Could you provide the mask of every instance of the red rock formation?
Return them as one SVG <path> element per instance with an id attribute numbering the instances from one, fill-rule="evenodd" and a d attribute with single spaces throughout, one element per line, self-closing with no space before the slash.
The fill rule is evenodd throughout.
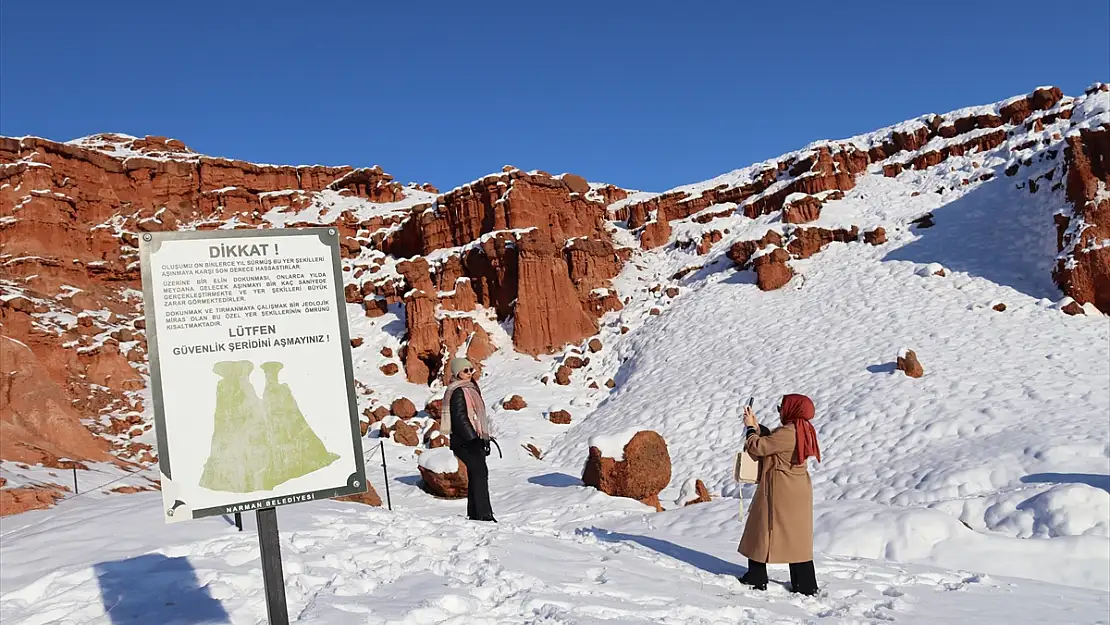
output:
<path id="1" fill-rule="evenodd" d="M 596 320 L 584 310 L 579 301 L 560 248 L 555 241 L 540 235 L 529 235 L 520 240 L 520 275 L 513 336 L 514 345 L 518 351 L 530 354 L 552 353 L 568 343 L 575 343 L 596 333 L 598 329 Z"/>
<path id="2" fill-rule="evenodd" d="M 666 244 L 671 234 L 671 230 L 670 223 L 665 220 L 657 219 L 647 223 L 644 227 L 641 237 L 641 247 L 645 250 L 651 250 L 662 246 Z"/>
<path id="3" fill-rule="evenodd" d="M 782 220 L 786 223 L 800 224 L 814 221 L 820 217 L 822 201 L 817 197 L 810 195 L 800 195 L 784 206 Z"/>
<path id="4" fill-rule="evenodd" d="M 1000 112 L 1002 120 L 1009 124 L 1018 124 L 1023 122 L 1035 111 L 1046 110 L 1052 108 L 1063 98 L 1063 93 L 1057 88 L 1053 87 L 1045 89 L 1039 89 L 1027 96 L 1012 101 L 1001 107 Z"/>
<path id="5" fill-rule="evenodd" d="M 442 351 L 440 336 L 440 325 L 435 315 L 436 299 L 426 291 L 415 290 L 410 292 L 405 300 L 405 317 L 407 332 L 407 340 L 403 353 L 403 361 L 408 381 L 420 384 L 427 384 L 435 379 L 441 365 Z"/>
<path id="6" fill-rule="evenodd" d="M 578 238 L 570 241 L 564 249 L 565 256 L 570 278 L 581 298 L 594 289 L 608 287 L 611 279 L 617 276 L 623 266 L 623 262 L 607 239 L 603 240 Z"/>
<path id="7" fill-rule="evenodd" d="M 32 510 L 49 508 L 59 499 L 65 496 L 62 487 L 55 488 L 41 487 L 21 487 L 17 488 L 8 488 L 0 489 L 0 517 L 6 516 Z"/>
<path id="8" fill-rule="evenodd" d="M 0 457 L 6 460 L 35 464 L 41 463 L 47 455 L 102 461 L 110 460 L 108 442 L 94 436 L 80 423 L 81 415 L 75 411 L 63 391 L 55 382 L 30 347 L 8 336 L 0 336 L 0 349 L 3 353 L 4 376 L 0 376 L 0 398 L 5 399 L 0 406 Z M 7 324 L 7 314 L 1 318 Z"/>
<path id="9" fill-rule="evenodd" d="M 1053 273 L 1054 279 L 1064 293 L 1079 303 L 1091 303 L 1105 314 L 1110 314 L 1110 195 L 1106 191 L 1110 186 L 1110 125 L 1094 129 L 1084 129 L 1066 138 L 1065 160 L 1067 164 L 1066 196 L 1071 205 L 1071 214 L 1057 214 L 1058 248 L 1061 252 Z"/>
<path id="10" fill-rule="evenodd" d="M 582 478 L 583 483 L 611 495 L 635 499 L 662 511 L 657 494 L 669 485 L 671 477 L 671 462 L 665 441 L 658 433 L 651 431 L 640 431 L 624 447 L 623 459 L 619 461 L 604 457 L 598 448 L 591 445 Z"/>
<path id="11" fill-rule="evenodd" d="M 792 257 L 803 259 L 808 258 L 822 249 L 830 243 L 837 242 L 850 243 L 858 240 L 859 236 L 858 227 L 854 226 L 850 229 L 836 229 L 832 230 L 821 228 L 798 228 L 793 231 L 786 247 Z"/>
<path id="12" fill-rule="evenodd" d="M 605 223 L 605 204 L 588 198 L 586 193 L 574 191 L 570 186 L 581 189 L 576 176 L 557 178 L 541 173 L 529 174 L 516 169 L 484 178 L 440 196 L 433 212 L 415 214 L 405 223 L 403 231 L 386 243 L 387 252 L 399 257 L 411 257 L 440 249 L 461 246 L 476 240 L 482 235 L 498 230 L 540 228 L 556 240 L 561 241 L 580 236 L 596 239 L 606 239 Z"/>
<path id="13" fill-rule="evenodd" d="M 918 378 L 922 377 L 924 373 L 922 365 L 918 360 L 916 354 L 913 350 L 904 350 L 902 354 L 898 356 L 896 365 L 898 370 L 903 371 L 908 377 Z"/>
<path id="14" fill-rule="evenodd" d="M 723 237 L 722 233 L 718 230 L 713 230 L 708 232 L 703 233 L 701 238 L 697 245 L 696 250 L 699 255 L 706 255 L 716 243 L 720 241 Z"/>
<path id="15" fill-rule="evenodd" d="M 752 263 L 757 274 L 757 285 L 759 289 L 765 291 L 774 290 L 786 285 L 793 276 L 793 270 L 786 264 L 790 257 L 785 249 L 777 247 L 772 252 L 764 254 L 755 258 Z"/>

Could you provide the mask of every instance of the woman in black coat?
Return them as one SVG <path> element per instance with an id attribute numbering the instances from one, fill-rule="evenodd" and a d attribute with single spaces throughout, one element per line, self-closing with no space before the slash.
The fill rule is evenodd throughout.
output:
<path id="1" fill-rule="evenodd" d="M 475 381 L 477 374 L 469 361 L 462 358 L 455 358 L 450 361 L 451 381 L 446 390 L 442 404 L 448 413 L 441 425 L 441 432 L 449 436 L 451 449 L 466 467 L 468 475 L 468 519 L 495 522 L 490 501 L 486 458 L 490 452 L 489 424 L 480 390 Z"/>

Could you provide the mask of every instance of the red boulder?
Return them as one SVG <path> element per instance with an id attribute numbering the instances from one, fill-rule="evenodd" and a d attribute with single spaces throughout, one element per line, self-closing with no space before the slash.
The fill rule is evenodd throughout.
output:
<path id="1" fill-rule="evenodd" d="M 624 446 L 620 460 L 604 456 L 602 450 L 597 445 L 611 444 L 611 440 L 601 443 L 599 436 L 592 440 L 582 479 L 585 484 L 613 496 L 633 498 L 662 511 L 657 495 L 669 484 L 671 477 L 671 463 L 666 443 L 660 435 L 653 431 L 640 431 L 633 435 Z"/>

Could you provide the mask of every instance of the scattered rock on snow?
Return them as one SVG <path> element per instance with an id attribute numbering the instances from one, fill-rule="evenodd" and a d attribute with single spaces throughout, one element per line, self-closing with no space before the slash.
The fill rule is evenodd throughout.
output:
<path id="1" fill-rule="evenodd" d="M 514 395 L 503 402 L 502 407 L 507 410 L 520 410 L 528 406 L 523 398 L 519 395 Z"/>
<path id="2" fill-rule="evenodd" d="M 399 366 L 395 363 L 388 363 L 378 368 L 384 375 L 391 376 L 397 374 L 399 371 Z"/>
<path id="3" fill-rule="evenodd" d="M 900 353 L 897 359 L 897 369 L 903 371 L 908 377 L 918 378 L 922 377 L 924 373 L 922 365 L 918 360 L 916 354 L 913 350 L 903 349 Z"/>
<path id="4" fill-rule="evenodd" d="M 1000 302 L 992 306 L 992 309 L 998 312 L 1004 312 L 1007 308 L 1006 304 Z"/>
<path id="5" fill-rule="evenodd" d="M 864 239 L 866 243 L 877 246 L 886 243 L 887 239 L 885 229 L 882 227 L 878 227 L 873 230 L 864 233 Z"/>
<path id="6" fill-rule="evenodd" d="M 590 439 L 590 448 L 582 479 L 585 484 L 613 496 L 628 497 L 662 510 L 658 495 L 671 481 L 671 462 L 665 440 L 655 431 L 630 431 L 614 435 L 596 436 Z"/>
<path id="7" fill-rule="evenodd" d="M 675 502 L 676 506 L 687 506 L 693 504 L 709 502 L 712 501 L 710 495 L 702 480 L 692 478 L 684 483 L 679 497 Z"/>
<path id="8" fill-rule="evenodd" d="M 661 311 L 658 307 L 654 307 L 649 311 L 649 315 L 656 316 L 660 315 Z"/>
<path id="9" fill-rule="evenodd" d="M 452 499 L 467 497 L 468 478 L 465 465 L 457 459 L 449 448 L 444 447 L 429 450 L 419 456 L 418 468 L 426 490 L 434 496 Z"/>
<path id="10" fill-rule="evenodd" d="M 426 413 L 434 419 L 439 419 L 442 414 L 442 399 L 432 399 L 427 402 L 424 409 Z"/>
<path id="11" fill-rule="evenodd" d="M 525 449 L 534 457 L 537 459 L 542 459 L 542 451 L 532 443 L 528 443 L 521 446 Z"/>
<path id="12" fill-rule="evenodd" d="M 364 409 L 363 415 L 366 416 L 371 424 L 376 423 L 388 416 L 389 412 L 384 406 L 379 406 L 373 410 L 369 408 Z"/>
<path id="13" fill-rule="evenodd" d="M 393 351 L 390 347 L 386 346 L 381 349 L 381 355 L 387 358 L 391 358 L 393 355 Z"/>
<path id="14" fill-rule="evenodd" d="M 402 419 L 406 419 L 414 417 L 417 412 L 415 406 L 412 401 L 405 397 L 401 397 L 393 401 L 390 408 L 390 413 Z"/>
<path id="15" fill-rule="evenodd" d="M 946 269 L 939 263 L 931 263 L 915 272 L 919 276 L 925 277 L 934 276 L 945 277 L 947 273 Z"/>
<path id="16" fill-rule="evenodd" d="M 1059 309 L 1066 314 L 1074 316 L 1077 315 L 1085 315 L 1086 313 L 1083 306 L 1070 297 L 1064 297 L 1058 304 Z"/>
<path id="17" fill-rule="evenodd" d="M 391 434 L 394 442 L 407 446 L 414 447 L 419 444 L 420 438 L 416 427 L 404 420 L 396 420 L 388 429 Z M 382 431 L 387 429 L 383 424 Z"/>
<path id="18" fill-rule="evenodd" d="M 581 357 L 575 356 L 569 356 L 564 359 L 563 364 L 568 367 L 572 369 L 578 369 L 584 366 L 585 363 Z"/>
<path id="19" fill-rule="evenodd" d="M 351 348 L 355 348 L 359 347 L 364 343 L 364 339 L 360 337 L 354 337 L 350 339 Z"/>
<path id="20" fill-rule="evenodd" d="M 382 506 L 382 501 L 371 484 L 367 483 L 367 490 L 366 492 L 334 498 L 339 501 L 359 503 L 371 506 L 378 507 Z"/>
<path id="21" fill-rule="evenodd" d="M 557 370 L 555 376 L 555 383 L 564 386 L 570 384 L 571 369 L 565 365 L 561 365 Z"/>
<path id="22" fill-rule="evenodd" d="M 556 424 L 561 424 L 566 425 L 571 423 L 571 414 L 565 410 L 557 410 L 549 413 L 548 418 L 551 423 Z"/>
<path id="23" fill-rule="evenodd" d="M 611 378 L 606 381 L 605 386 L 610 389 L 615 388 L 616 384 L 614 379 Z"/>
<path id="24" fill-rule="evenodd" d="M 601 341 L 596 338 L 592 338 L 588 344 L 588 348 L 592 353 L 596 353 L 600 351 L 603 347 Z"/>

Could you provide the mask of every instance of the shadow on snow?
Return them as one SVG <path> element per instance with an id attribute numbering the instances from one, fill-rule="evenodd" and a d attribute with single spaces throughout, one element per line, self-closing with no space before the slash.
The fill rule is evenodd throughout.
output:
<path id="1" fill-rule="evenodd" d="M 193 567 L 186 557 L 169 558 L 161 554 L 146 554 L 135 558 L 98 563 L 94 568 L 105 612 L 113 625 L 145 625 L 156 623 L 163 625 L 193 625 L 230 622 L 229 616 L 220 602 L 210 595 L 207 587 L 200 585 Z"/>
<path id="2" fill-rule="evenodd" d="M 715 575 L 725 575 L 738 577 L 747 572 L 746 567 L 727 561 L 706 553 L 687 548 L 669 541 L 646 536 L 620 533 L 594 527 L 576 530 L 579 535 L 592 535 L 604 542 L 616 543 L 627 542 L 634 543 L 651 550 L 686 563 L 708 573 Z"/>

